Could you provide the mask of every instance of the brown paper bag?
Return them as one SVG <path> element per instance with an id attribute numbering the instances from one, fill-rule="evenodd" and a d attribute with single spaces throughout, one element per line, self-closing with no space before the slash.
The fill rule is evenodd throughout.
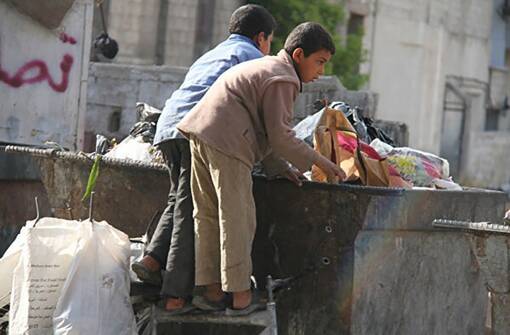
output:
<path id="1" fill-rule="evenodd" d="M 331 108 L 327 107 L 325 111 L 325 116 L 317 127 L 314 133 L 314 147 L 319 153 L 338 165 L 343 170 L 346 175 L 346 181 L 355 181 L 359 180 L 362 185 L 370 186 L 397 187 L 409 187 L 400 176 L 391 176 L 389 171 L 390 167 L 385 159 L 374 159 L 360 149 L 362 146 L 355 129 L 342 112 Z M 332 183 L 337 183 L 337 180 L 328 180 L 327 176 L 316 166 L 312 166 L 312 180 L 316 181 Z M 339 144 L 339 136 L 345 138 L 349 136 L 355 139 L 355 149 L 349 150 Z"/>

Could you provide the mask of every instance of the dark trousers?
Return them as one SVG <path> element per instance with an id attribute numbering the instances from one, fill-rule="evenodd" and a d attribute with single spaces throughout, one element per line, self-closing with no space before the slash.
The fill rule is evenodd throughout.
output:
<path id="1" fill-rule="evenodd" d="M 147 249 L 147 253 L 159 261 L 161 265 L 165 265 L 161 294 L 165 296 L 179 297 L 184 298 L 191 296 L 194 285 L 195 258 L 194 253 L 194 235 L 193 206 L 190 186 L 191 166 L 191 156 L 189 142 L 184 139 L 176 139 L 164 142 L 158 146 L 162 153 L 169 171 L 170 187 L 167 206 L 160 219 Z"/>

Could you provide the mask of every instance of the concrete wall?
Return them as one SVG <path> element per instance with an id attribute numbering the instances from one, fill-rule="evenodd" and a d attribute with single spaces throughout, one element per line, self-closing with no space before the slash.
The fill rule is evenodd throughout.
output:
<path id="1" fill-rule="evenodd" d="M 159 0 L 147 0 L 143 1 L 135 0 L 113 0 L 109 2 L 109 14 L 108 33 L 119 43 L 119 52 L 115 61 L 122 62 L 128 61 L 135 64 L 153 64 L 156 41 L 156 32 L 158 19 Z"/>
<path id="2" fill-rule="evenodd" d="M 119 53 L 114 62 L 118 63 L 141 64 L 156 64 L 158 57 L 162 57 L 162 64 L 174 66 L 190 66 L 197 57 L 217 44 L 228 36 L 228 23 L 231 13 L 243 2 L 239 0 L 166 0 L 166 7 L 161 7 L 162 1 L 158 0 L 110 0 L 108 13 L 109 21 L 109 33 L 119 44 Z M 162 55 L 157 56 L 157 43 L 162 50 Z M 166 10 L 166 14 L 159 13 L 162 10 Z M 203 27 L 205 22 L 207 23 L 207 27 Z"/>
<path id="3" fill-rule="evenodd" d="M 183 68 L 166 66 L 151 66 L 91 63 L 88 82 L 88 94 L 86 120 L 86 150 L 91 151 L 95 144 L 95 134 L 102 134 L 109 137 L 114 137 L 120 140 L 126 136 L 136 121 L 135 104 L 139 101 L 145 102 L 157 108 L 162 109 L 166 100 L 179 86 L 183 80 L 187 69 Z"/>
<path id="4" fill-rule="evenodd" d="M 493 130 L 506 131 L 510 131 L 510 115 L 509 111 L 510 97 L 510 74 L 507 68 L 490 68 L 490 86 L 491 106 L 493 107 L 496 126 Z"/>
<path id="5" fill-rule="evenodd" d="M 408 123 L 410 131 L 410 145 L 416 148 L 438 153 L 440 148 L 443 101 L 446 75 L 455 75 L 487 82 L 490 46 L 489 39 L 491 27 L 492 1 L 462 0 L 441 1 L 437 0 L 378 0 L 372 2 L 372 14 L 367 25 L 369 31 L 365 38 L 365 44 L 369 50 L 369 65 L 363 68 L 370 74 L 369 89 L 379 94 L 378 118 L 397 120 Z M 485 113 L 481 110 L 475 113 Z"/>
<path id="6" fill-rule="evenodd" d="M 343 86 L 337 77 L 333 76 L 323 76 L 314 82 L 303 85 L 303 91 L 297 98 L 295 105 L 294 123 L 298 122 L 305 118 L 305 117 L 314 113 L 313 103 L 317 100 L 327 99 L 329 101 L 343 101 L 353 106 L 358 106 L 362 108 L 366 116 L 374 116 L 377 106 L 377 96 L 371 92 L 365 91 L 349 91 Z"/>
<path id="7" fill-rule="evenodd" d="M 216 0 L 216 3 L 214 19 L 214 28 L 213 32 L 212 45 L 216 45 L 224 39 L 229 35 L 228 30 L 228 23 L 230 19 L 231 14 L 239 7 L 247 1 L 241 0 Z"/>
<path id="8" fill-rule="evenodd" d="M 53 141 L 72 149 L 81 148 L 83 140 L 83 118 L 85 105 L 86 83 L 88 64 L 93 0 L 77 0 L 66 13 L 58 29 L 50 30 L 30 17 L 20 13 L 5 2 L 0 3 L 0 142 L 40 145 L 47 141 Z M 43 13 L 41 17 L 54 15 L 52 11 Z"/>
<path id="9" fill-rule="evenodd" d="M 117 64 L 91 63 L 89 72 L 86 123 L 86 150 L 91 151 L 94 146 L 96 133 L 102 134 L 108 137 L 115 137 L 120 140 L 127 135 L 130 129 L 136 121 L 135 103 L 139 101 L 144 102 L 162 110 L 165 102 L 180 85 L 187 71 L 187 68 L 167 66 L 152 66 Z M 376 96 L 369 92 L 363 91 L 356 92 L 346 90 L 336 77 L 325 76 L 313 83 L 304 85 L 302 94 L 298 97 L 295 107 L 294 124 L 314 113 L 313 102 L 318 99 L 339 100 L 344 101 L 354 106 L 359 106 L 363 108 L 366 115 L 371 116 L 375 114 L 377 101 Z"/>
<path id="10" fill-rule="evenodd" d="M 494 132 L 478 132 L 474 133 L 470 140 L 468 156 L 469 158 L 465 166 L 465 171 L 461 181 L 467 184 L 492 188 L 499 188 L 506 184 L 510 184 L 510 132 Z"/>
<path id="11" fill-rule="evenodd" d="M 194 61 L 194 49 L 195 45 L 194 40 L 196 33 L 197 24 L 196 19 L 196 14 L 199 0 L 169 0 L 168 24 L 165 47 L 165 64 L 177 66 L 188 66 Z"/>
<path id="12" fill-rule="evenodd" d="M 498 188 L 509 182 L 508 153 L 509 144 L 510 116 L 504 105 L 505 97 L 510 96 L 510 78 L 505 63 L 505 24 L 496 12 L 503 1 L 451 0 L 370 0 L 370 13 L 365 21 L 364 45 L 368 52 L 368 60 L 360 69 L 371 76 L 367 88 L 379 95 L 376 117 L 404 122 L 409 126 L 410 146 L 442 155 L 449 160 L 454 177 L 468 185 Z M 485 132 L 487 127 L 500 132 Z"/>

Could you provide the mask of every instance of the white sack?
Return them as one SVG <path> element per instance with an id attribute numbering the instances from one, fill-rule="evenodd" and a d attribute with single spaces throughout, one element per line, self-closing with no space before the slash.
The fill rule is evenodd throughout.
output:
<path id="1" fill-rule="evenodd" d="M 84 221 L 83 226 L 83 238 L 86 242 L 75 258 L 71 266 L 69 274 L 63 289 L 54 314 L 54 335 L 70 334 L 83 335 L 88 334 L 115 335 L 137 335 L 136 323 L 129 295 L 130 289 L 129 267 L 130 247 L 130 242 L 127 235 L 104 222 L 96 222 Z"/>
<path id="2" fill-rule="evenodd" d="M 79 222 L 50 218 L 43 218 L 38 222 L 36 227 L 25 226 L 15 242 L 16 245 L 10 247 L 7 257 L 14 254 L 10 252 L 21 244 L 20 255 L 12 277 L 12 291 L 10 299 L 11 306 L 9 314 L 9 335 L 26 334 L 53 334 L 53 314 L 72 261 L 76 254 L 81 240 Z"/>
<path id="3" fill-rule="evenodd" d="M 9 317 L 9 334 L 71 334 L 136 335 L 136 325 L 134 315 L 129 297 L 129 275 L 128 268 L 130 251 L 128 236 L 104 222 L 72 221 L 50 218 L 42 218 L 34 228 L 28 223 L 0 261 L 0 271 L 11 277 L 0 281 L 0 293 L 8 295 L 7 282 L 11 281 L 12 291 L 10 299 L 11 307 Z"/>

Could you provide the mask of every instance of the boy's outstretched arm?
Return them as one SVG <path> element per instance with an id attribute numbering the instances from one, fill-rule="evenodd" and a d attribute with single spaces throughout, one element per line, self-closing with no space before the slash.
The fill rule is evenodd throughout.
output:
<path id="1" fill-rule="evenodd" d="M 262 107 L 264 115 L 264 122 L 269 145 L 275 155 L 281 157 L 289 162 L 302 172 L 309 170 L 319 154 L 303 141 L 295 137 L 295 133 L 292 129 L 291 121 L 292 119 L 294 102 L 297 95 L 297 89 L 294 83 L 283 81 L 270 83 L 263 93 L 262 102 Z"/>
<path id="2" fill-rule="evenodd" d="M 293 165 L 301 172 L 309 170 L 313 164 L 317 165 L 321 170 L 333 180 L 336 179 L 345 180 L 345 173 L 338 166 L 321 155 L 303 141 L 295 137 L 295 133 L 292 129 L 291 125 L 294 103 L 297 92 L 293 83 L 281 81 L 269 84 L 264 93 L 262 104 L 263 109 L 265 126 L 270 147 L 276 155 L 281 157 L 288 161 Z"/>

